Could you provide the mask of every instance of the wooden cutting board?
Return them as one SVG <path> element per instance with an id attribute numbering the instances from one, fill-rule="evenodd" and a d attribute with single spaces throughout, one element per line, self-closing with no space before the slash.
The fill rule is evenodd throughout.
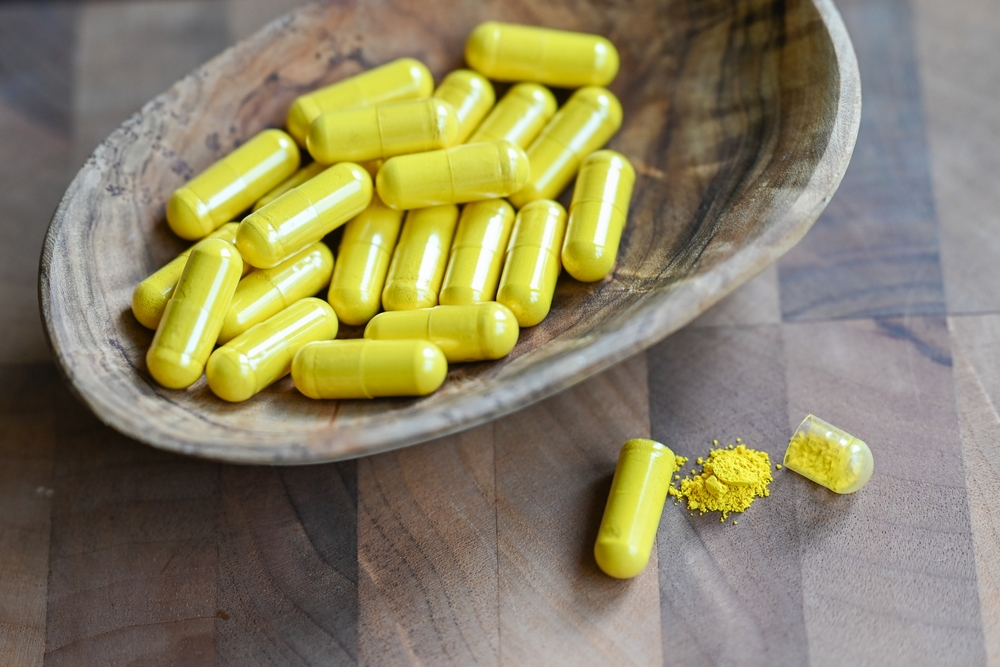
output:
<path id="1" fill-rule="evenodd" d="M 96 143 L 142 103 L 190 69 L 292 5 L 271 0 L 168 0 L 141 2 L 0 5 L 0 501 L 0 665 L 214 664 L 845 665 L 976 665 L 1000 662 L 1000 392 L 1000 69 L 1000 19 L 987 0 L 840 0 L 859 57 L 865 103 L 857 151 L 843 185 L 814 229 L 787 257 L 696 322 L 652 349 L 546 402 L 466 433 L 395 452 L 338 464 L 284 469 L 222 465 L 167 454 L 131 441 L 101 425 L 67 392 L 49 360 L 34 301 L 37 257 L 48 218 L 73 173 Z M 629 583 L 603 577 L 589 556 L 619 447 L 629 437 L 650 436 L 693 458 L 706 453 L 712 440 L 742 440 L 780 460 L 791 429 L 810 411 L 868 441 L 875 455 L 876 475 L 856 496 L 838 497 L 787 471 L 777 472 L 771 495 L 728 523 L 667 504 L 650 568 Z"/>

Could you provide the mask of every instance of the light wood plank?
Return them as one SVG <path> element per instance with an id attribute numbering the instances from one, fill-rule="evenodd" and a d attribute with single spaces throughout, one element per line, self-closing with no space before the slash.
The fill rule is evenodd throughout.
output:
<path id="1" fill-rule="evenodd" d="M 219 528 L 219 577 L 216 619 L 216 647 L 219 664 L 246 665 L 349 665 L 357 662 L 357 635 L 356 464 L 346 463 L 288 469 L 226 466 L 222 468 L 221 522 Z"/>
<path id="2" fill-rule="evenodd" d="M 228 34 L 231 41 L 235 42 L 248 37 L 268 23 L 302 5 L 306 4 L 306 0 L 224 0 L 228 19 Z"/>
<path id="3" fill-rule="evenodd" d="M 988 664 L 1000 664 L 1000 512 L 1000 437 L 1000 361 L 1000 315 L 949 318 L 949 328 L 953 345 L 955 390 L 963 445 L 962 450 L 972 532 L 974 542 L 981 616 Z"/>
<path id="4" fill-rule="evenodd" d="M 62 389 L 55 393 L 56 460 L 49 560 L 46 665 L 147 664 L 182 663 L 188 665 L 206 665 L 214 663 L 218 465 L 190 458 L 167 454 L 136 443 L 101 424 Z"/>
<path id="5" fill-rule="evenodd" d="M 49 539 L 55 442 L 50 396 L 53 391 L 60 391 L 60 380 L 51 364 L 18 367 L 0 367 L 0 663 L 14 667 L 38 666 L 43 663 L 45 648 Z"/>
<path id="6" fill-rule="evenodd" d="M 458 665 L 498 665 L 499 633 L 497 571 L 497 530 L 495 505 L 493 429 L 492 424 L 456 436 L 358 460 L 359 512 L 358 541 L 360 622 L 358 631 L 361 664 L 374 666 L 387 664 Z"/>
<path id="7" fill-rule="evenodd" d="M 780 295 L 777 264 L 772 264 L 745 285 L 721 301 L 689 325 L 690 328 L 727 326 L 776 324 L 781 323 Z"/>
<path id="8" fill-rule="evenodd" d="M 960 434 L 956 414 L 949 344 L 944 318 L 909 318 L 784 325 L 790 430 L 810 411 L 867 442 L 875 458 L 875 473 L 866 487 L 854 495 L 838 496 L 786 470 L 792 492 L 798 495 L 797 514 L 802 545 L 802 590 L 812 666 L 865 664 L 877 655 L 879 665 L 984 665 L 985 652 Z"/>
<path id="9" fill-rule="evenodd" d="M 641 354 L 562 394 L 495 423 L 497 482 L 497 523 L 499 556 L 500 664 L 505 665 L 535 665 L 543 655 L 546 665 L 650 665 L 662 663 L 656 550 L 646 570 L 634 580 L 614 580 L 598 570 L 592 552 L 621 445 L 630 438 L 649 436 L 649 424 L 645 358 Z"/>
<path id="10" fill-rule="evenodd" d="M 667 504 L 658 536 L 663 652 L 668 664 L 686 665 L 799 666 L 808 663 L 807 637 L 803 612 L 795 487 L 787 477 L 776 473 L 770 497 L 758 499 L 744 514 L 732 514 L 724 524 L 717 513 L 691 516 L 683 505 Z M 757 450 L 767 451 L 773 463 L 781 463 L 788 437 L 786 396 L 780 326 L 685 329 L 648 351 L 652 435 L 691 460 L 687 473 L 698 457 L 707 455 L 714 438 L 727 445 L 738 437 Z"/>
<path id="11" fill-rule="evenodd" d="M 957 0 L 943 4 L 932 0 L 914 0 L 914 20 L 920 59 L 920 78 L 927 121 L 926 128 L 932 158 L 933 191 L 941 227 L 941 251 L 949 313 L 1000 312 L 1000 262 L 996 262 L 1000 243 L 996 231 L 1000 221 L 1000 190 L 996 185 L 1000 175 L 1000 115 L 996 112 L 1000 97 L 1000 69 L 994 66 L 1000 59 L 1000 16 L 995 3 L 984 0 Z"/>

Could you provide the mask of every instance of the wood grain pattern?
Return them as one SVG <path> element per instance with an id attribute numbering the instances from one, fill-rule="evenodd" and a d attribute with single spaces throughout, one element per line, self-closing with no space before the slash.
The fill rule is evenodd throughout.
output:
<path id="1" fill-rule="evenodd" d="M 995 229 L 1000 219 L 1000 193 L 995 186 L 995 174 L 1000 173 L 1000 117 L 994 110 L 1000 95 L 1000 71 L 990 65 L 1000 59 L 1000 17 L 988 3 L 960 0 L 945 6 L 927 0 L 914 0 L 914 19 L 928 140 L 932 158 L 933 191 L 941 236 L 941 259 L 949 313 L 997 312 L 1000 308 L 1000 265 L 997 261 Z"/>
<path id="2" fill-rule="evenodd" d="M 950 348 L 944 318 L 891 319 L 787 325 L 784 330 L 790 430 L 810 411 L 866 441 L 872 449 L 877 470 L 861 495 L 837 496 L 796 476 L 791 486 L 797 499 L 797 520 L 802 537 L 802 590 L 811 661 L 814 665 L 864 663 L 876 654 L 883 665 L 942 664 L 980 665 L 985 663 L 984 641 L 977 589 L 977 576 L 953 387 Z"/>
<path id="3" fill-rule="evenodd" d="M 641 354 L 572 389 L 495 424 L 500 651 L 500 665 L 524 665 L 536 663 L 540 647 L 544 647 L 546 664 L 571 666 L 596 665 L 644 665 L 661 663 L 660 622 L 655 549 L 648 568 L 634 579 L 623 582 L 609 578 L 598 570 L 592 553 L 621 444 L 633 437 L 648 437 L 649 423 L 645 357 Z"/>
<path id="4" fill-rule="evenodd" d="M 717 513 L 691 516 L 684 506 L 667 503 L 658 536 L 663 653 L 676 663 L 694 667 L 700 665 L 807 665 L 809 653 L 802 603 L 799 526 L 797 522 L 793 480 L 776 472 L 770 498 L 760 499 L 743 514 L 731 514 L 727 523 L 720 523 Z M 707 455 L 713 439 L 727 445 L 739 437 L 753 448 L 768 452 L 773 463 L 781 462 L 787 442 L 787 415 L 781 327 L 773 326 L 684 329 L 649 352 L 649 393 L 653 437 L 669 445 L 677 454 L 689 457 L 692 469 L 696 458 Z"/>
<path id="5" fill-rule="evenodd" d="M 127 308 L 133 285 L 180 248 L 163 224 L 163 203 L 179 184 L 264 126 L 280 124 L 290 101 L 300 92 L 405 54 L 422 58 L 438 76 L 459 64 L 465 38 L 474 24 L 501 11 L 499 3 L 404 6 L 383 0 L 374 4 L 341 3 L 304 8 L 223 54 L 146 106 L 103 144 L 74 181 L 53 222 L 43 256 L 40 292 L 51 344 L 74 389 L 103 420 L 132 437 L 173 450 L 232 461 L 293 463 L 350 457 L 396 447 L 465 428 L 512 411 L 573 384 L 668 335 L 775 260 L 802 236 L 827 202 L 846 168 L 857 128 L 859 96 L 853 52 L 830 0 L 757 0 L 656 4 L 569 2 L 541 17 L 531 4 L 502 5 L 505 18 L 606 34 L 622 48 L 623 67 L 612 87 L 629 111 L 623 130 L 610 144 L 634 158 L 640 174 L 617 268 L 611 279 L 589 286 L 561 281 L 550 317 L 542 324 L 524 332 L 516 350 L 501 362 L 455 367 L 442 390 L 420 400 L 308 402 L 283 382 L 243 405 L 227 405 L 212 396 L 203 381 L 180 393 L 157 388 L 143 367 L 150 334 L 134 322 Z"/>
<path id="6" fill-rule="evenodd" d="M 493 427 L 488 425 L 429 443 L 358 460 L 358 559 L 359 567 L 359 664 L 498 665 L 499 645 L 497 531 Z"/>
<path id="7" fill-rule="evenodd" d="M 825 212 L 805 241 L 779 262 L 783 319 L 800 321 L 858 317 L 944 314 L 944 291 L 939 260 L 939 241 L 931 184 L 909 0 L 848 0 L 837 4 L 856 43 L 865 99 L 858 146 L 839 196 Z M 892 31 L 894 39 L 883 38 Z"/>
<path id="8" fill-rule="evenodd" d="M 17 368 L 0 368 L 0 663 L 18 665 L 41 665 L 45 649 L 49 540 L 55 454 L 55 436 L 51 406 L 45 397 L 53 391 L 60 391 L 59 379 L 50 365 L 36 365 Z"/>
<path id="9" fill-rule="evenodd" d="M 1000 661 L 1000 534 L 996 528 L 1000 523 L 1000 510 L 995 489 L 1000 488 L 1000 449 L 995 444 L 1000 441 L 1000 380 L 995 369 L 1000 367 L 1000 316 L 952 317 L 948 320 L 953 352 L 953 370 L 957 407 L 962 439 L 962 452 L 976 565 L 982 627 L 985 641 L 986 663 L 992 665 Z"/>

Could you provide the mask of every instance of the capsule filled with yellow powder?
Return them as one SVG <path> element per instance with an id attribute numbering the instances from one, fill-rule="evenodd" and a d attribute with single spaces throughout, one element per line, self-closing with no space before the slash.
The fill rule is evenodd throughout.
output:
<path id="1" fill-rule="evenodd" d="M 792 436 L 784 457 L 784 466 L 839 494 L 854 493 L 863 487 L 871 477 L 874 466 L 872 453 L 867 444 L 842 430 L 810 414 L 801 423 Z"/>

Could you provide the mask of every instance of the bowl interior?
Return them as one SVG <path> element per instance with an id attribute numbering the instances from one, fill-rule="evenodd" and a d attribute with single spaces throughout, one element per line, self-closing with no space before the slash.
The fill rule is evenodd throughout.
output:
<path id="1" fill-rule="evenodd" d="M 42 259 L 41 300 L 50 342 L 74 389 L 103 420 L 131 436 L 157 446 L 232 461 L 293 463 L 332 460 L 405 445 L 479 423 L 537 400 L 602 369 L 675 331 L 786 251 L 808 228 L 843 175 L 857 129 L 856 110 L 844 109 L 843 51 L 830 36 L 830 25 L 842 29 L 831 5 L 802 0 L 710 0 L 637 3 L 605 1 L 439 3 L 388 1 L 303 7 L 214 59 L 146 105 L 98 148 L 71 186 L 54 219 Z M 606 34 L 621 50 L 621 70 L 611 87 L 626 111 L 623 127 L 608 145 L 630 157 L 639 175 L 614 275 L 595 285 L 561 277 L 550 316 L 540 325 L 523 331 L 514 352 L 501 362 L 453 365 L 443 388 L 427 398 L 366 401 L 311 401 L 298 394 L 288 377 L 246 403 L 229 405 L 213 396 L 203 379 L 186 391 L 163 390 L 150 379 L 143 359 L 153 334 L 134 321 L 129 304 L 134 285 L 186 247 L 166 226 L 163 207 L 174 189 L 264 127 L 282 125 L 288 105 L 299 94 L 405 55 L 422 59 L 439 78 L 462 65 L 464 41 L 475 25 L 490 18 Z"/>

